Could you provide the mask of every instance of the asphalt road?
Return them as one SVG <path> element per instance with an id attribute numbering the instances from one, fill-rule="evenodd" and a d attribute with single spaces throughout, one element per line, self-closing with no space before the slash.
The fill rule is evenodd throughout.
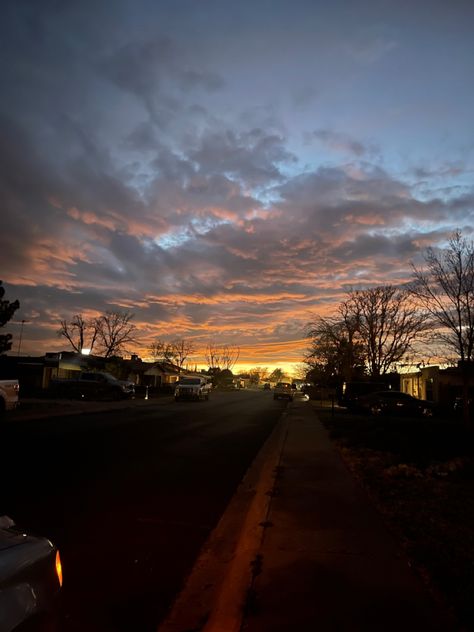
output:
<path id="1" fill-rule="evenodd" d="M 21 527 L 51 538 L 61 549 L 65 581 L 59 615 L 61 632 L 148 632 L 156 629 L 191 567 L 202 545 L 217 522 L 248 467 L 277 421 L 286 403 L 273 400 L 271 393 L 252 391 L 214 392 L 209 402 L 174 402 L 171 398 L 132 409 L 8 424 L 3 428 L 1 440 L 2 485 L 0 512 L 10 515 Z"/>

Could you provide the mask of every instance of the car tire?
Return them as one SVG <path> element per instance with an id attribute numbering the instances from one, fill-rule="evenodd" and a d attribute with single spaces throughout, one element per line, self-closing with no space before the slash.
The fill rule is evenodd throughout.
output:
<path id="1" fill-rule="evenodd" d="M 421 412 L 423 417 L 424 417 L 428 418 L 433 417 L 434 413 L 433 414 L 433 409 L 429 407 L 424 407 Z"/>
<path id="2" fill-rule="evenodd" d="M 85 394 L 82 393 L 80 389 L 72 389 L 69 393 L 69 399 L 79 400 L 83 400 L 86 399 Z"/>
<path id="3" fill-rule="evenodd" d="M 124 394 L 122 390 L 123 389 L 116 388 L 118 389 L 114 389 L 112 393 L 112 397 L 113 401 L 117 401 L 122 399 L 124 398 Z"/>
<path id="4" fill-rule="evenodd" d="M 379 416 L 382 414 L 382 410 L 380 406 L 376 405 L 372 405 L 370 408 L 370 414 L 373 416 Z"/>

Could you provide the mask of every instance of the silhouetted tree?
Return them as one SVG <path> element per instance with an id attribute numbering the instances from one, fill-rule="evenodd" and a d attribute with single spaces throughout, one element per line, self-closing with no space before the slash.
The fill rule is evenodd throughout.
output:
<path id="1" fill-rule="evenodd" d="M 188 340 L 184 339 L 177 339 L 171 342 L 172 356 L 179 369 L 182 369 L 187 359 L 191 357 L 195 352 L 195 348 L 192 342 Z"/>
<path id="2" fill-rule="evenodd" d="M 220 348 L 217 344 L 210 342 L 207 346 L 205 355 L 207 364 L 209 369 L 215 372 L 221 369 L 221 352 Z"/>
<path id="3" fill-rule="evenodd" d="M 137 330 L 136 326 L 131 321 L 135 315 L 129 312 L 113 311 L 108 311 L 94 321 L 97 329 L 97 342 L 102 351 L 104 357 L 108 358 L 119 354 L 125 347 L 129 343 L 136 342 L 135 334 Z"/>
<path id="4" fill-rule="evenodd" d="M 211 369 L 218 368 L 223 370 L 226 369 L 232 370 L 234 367 L 240 355 L 240 348 L 233 345 L 223 345 L 221 346 L 214 343 L 209 343 L 206 349 L 206 360 L 209 368 Z"/>
<path id="5" fill-rule="evenodd" d="M 221 355 L 221 360 L 223 369 L 227 369 L 231 371 L 234 367 L 240 355 L 240 348 L 234 345 L 223 345 Z"/>
<path id="6" fill-rule="evenodd" d="M 253 383 L 258 384 L 259 382 L 268 380 L 269 372 L 268 367 L 255 367 L 250 369 L 248 373 L 250 381 Z"/>
<path id="7" fill-rule="evenodd" d="M 88 348 L 92 352 L 96 341 L 98 332 L 97 319 L 85 320 L 82 314 L 75 314 L 71 320 L 72 321 L 61 320 L 61 325 L 58 331 L 58 336 L 62 336 L 67 339 L 74 351 L 81 353 L 84 348 Z"/>
<path id="8" fill-rule="evenodd" d="M 310 324 L 309 333 L 311 344 L 304 357 L 305 362 L 307 366 L 306 370 L 311 372 L 313 381 L 325 383 L 336 381 L 350 381 L 356 375 L 363 375 L 365 359 L 363 345 L 358 335 L 358 319 L 348 311 L 346 302 L 338 307 L 338 315 L 334 317 L 318 317 Z"/>
<path id="9" fill-rule="evenodd" d="M 466 240 L 458 229 L 450 238 L 447 248 L 439 251 L 429 248 L 425 251 L 425 269 L 418 269 L 413 265 L 414 280 L 410 290 L 428 316 L 433 329 L 433 339 L 456 353 L 462 371 L 463 382 L 464 420 L 468 424 L 469 416 L 468 390 L 474 363 L 474 242 Z"/>
<path id="10" fill-rule="evenodd" d="M 3 286 L 3 281 L 0 281 L 0 327 L 2 327 L 10 320 L 17 309 L 21 306 L 18 300 L 11 302 L 3 298 L 5 294 L 5 289 Z M 12 334 L 0 334 L 0 354 L 10 350 L 12 345 Z"/>
<path id="11" fill-rule="evenodd" d="M 172 343 L 170 343 L 157 339 L 150 347 L 150 352 L 152 356 L 155 361 L 162 360 L 168 362 L 172 362 L 175 358 L 173 347 Z"/>
<path id="12" fill-rule="evenodd" d="M 344 309 L 348 318 L 352 318 L 356 328 L 358 340 L 362 347 L 369 375 L 375 378 L 388 373 L 400 362 L 413 347 L 413 343 L 426 331 L 427 323 L 426 315 L 419 310 L 413 300 L 409 291 L 390 285 L 386 285 L 357 291 L 350 291 L 348 300 L 344 302 Z"/>
<path id="13" fill-rule="evenodd" d="M 282 369 L 280 368 L 275 368 L 272 372 L 269 377 L 270 380 L 274 382 L 279 382 L 283 381 L 286 377 L 286 375 Z"/>

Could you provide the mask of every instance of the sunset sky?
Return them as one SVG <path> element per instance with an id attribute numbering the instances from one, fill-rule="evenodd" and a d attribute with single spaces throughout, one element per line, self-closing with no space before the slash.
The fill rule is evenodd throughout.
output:
<path id="1" fill-rule="evenodd" d="M 349 289 L 405 281 L 427 245 L 442 245 L 456 227 L 472 238 L 474 226 L 474 2 L 466 1 L 377 0 L 364 2 L 277 0 L 113 0 L 8 0 L 2 4 L 0 31 L 2 94 L 0 101 L 0 274 L 9 300 L 20 299 L 21 307 L 6 330 L 14 335 L 12 354 L 17 352 L 21 319 L 25 321 L 20 354 L 36 354 L 68 348 L 56 334 L 60 320 L 78 313 L 91 317 L 107 310 L 133 311 L 140 335 L 132 351 L 144 357 L 154 339 L 187 338 L 202 350 L 211 342 L 241 346 L 240 365 L 285 366 L 301 361 L 306 325 L 314 313 L 330 313 Z M 203 365 L 202 352 L 194 360 Z"/>

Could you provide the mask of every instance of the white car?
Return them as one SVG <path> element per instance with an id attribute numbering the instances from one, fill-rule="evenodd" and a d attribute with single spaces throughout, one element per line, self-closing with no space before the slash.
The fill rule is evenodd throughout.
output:
<path id="1" fill-rule="evenodd" d="M 53 616 L 57 597 L 62 585 L 62 570 L 59 551 L 47 538 L 31 535 L 16 527 L 15 523 L 7 516 L 0 516 L 0 631 L 5 632 L 12 632 L 27 622 L 39 624 L 40 616 L 48 625 L 49 631 L 54 620 Z"/>
<path id="2" fill-rule="evenodd" d="M 15 409 L 18 405 L 19 384 L 17 379 L 13 379 L 11 380 L 0 380 L 0 419 L 3 417 L 6 411 Z"/>
<path id="3" fill-rule="evenodd" d="M 197 377 L 182 377 L 176 385 L 174 395 L 176 401 L 184 399 L 195 400 L 209 400 L 210 390 L 211 392 L 211 386 L 205 378 Z"/>

